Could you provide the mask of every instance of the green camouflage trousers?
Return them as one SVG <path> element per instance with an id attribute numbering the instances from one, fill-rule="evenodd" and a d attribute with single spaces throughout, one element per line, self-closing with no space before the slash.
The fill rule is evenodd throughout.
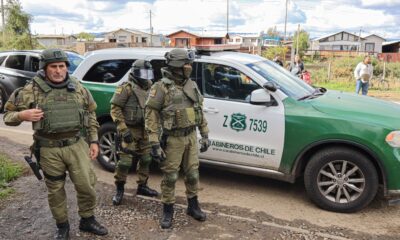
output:
<path id="1" fill-rule="evenodd" d="M 95 189 L 96 177 L 92 167 L 91 161 L 89 155 L 89 145 L 81 138 L 78 142 L 69 146 L 61 147 L 42 147 L 40 150 L 40 164 L 43 171 L 48 175 L 55 177 L 64 175 L 68 170 L 69 176 L 75 187 L 77 193 L 78 209 L 79 216 L 86 218 L 94 215 L 94 211 L 96 204 L 96 194 Z M 56 223 L 65 223 L 68 219 L 66 192 L 64 188 L 65 183 L 65 179 L 51 180 L 46 177 L 45 181 L 48 191 L 48 201 L 52 214 L 56 221 Z"/>
<path id="2" fill-rule="evenodd" d="M 147 184 L 147 180 L 149 176 L 149 169 L 152 159 L 150 155 L 150 150 L 151 146 L 149 143 L 147 135 L 142 128 L 129 128 L 133 136 L 134 140 L 132 143 L 128 144 L 124 142 L 122 144 L 123 147 L 135 152 L 140 156 L 138 160 L 137 167 L 136 171 L 138 176 L 137 184 Z M 114 178 L 115 178 L 115 182 L 126 182 L 127 176 L 132 165 L 133 159 L 131 155 L 126 153 L 120 152 L 119 155 L 119 160 L 116 166 Z"/>
<path id="3" fill-rule="evenodd" d="M 175 203 L 175 184 L 178 178 L 180 168 L 182 167 L 186 189 L 186 197 L 191 198 L 197 195 L 199 178 L 199 174 L 198 170 L 199 164 L 196 131 L 194 131 L 187 136 L 181 137 L 177 137 L 169 136 L 167 140 L 167 145 L 165 151 L 167 157 L 165 161 L 161 163 L 161 169 L 163 173 L 163 179 L 161 183 L 161 188 L 162 194 L 161 201 L 168 204 Z"/>

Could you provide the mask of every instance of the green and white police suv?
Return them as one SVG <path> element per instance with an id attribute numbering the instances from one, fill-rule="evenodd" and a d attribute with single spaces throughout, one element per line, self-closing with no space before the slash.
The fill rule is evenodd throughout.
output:
<path id="1" fill-rule="evenodd" d="M 287 71 L 274 63 L 259 56 L 229 51 L 215 51 L 211 48 L 198 52 L 193 68 L 192 79 L 196 81 L 200 90 L 204 96 L 204 110 L 209 124 L 211 145 L 208 151 L 199 155 L 202 163 L 241 173 L 268 177 L 293 182 L 299 177 L 303 177 L 307 193 L 314 203 L 324 209 L 340 212 L 355 212 L 367 206 L 375 196 L 379 186 L 383 186 L 383 194 L 394 202 L 400 194 L 400 105 L 364 96 L 312 87 L 292 75 Z M 115 160 L 113 144 L 115 127 L 109 117 L 109 101 L 116 86 L 127 80 L 128 70 L 133 61 L 137 59 L 146 59 L 152 62 L 157 80 L 161 78 L 160 68 L 165 66 L 163 55 L 169 49 L 116 49 L 95 51 L 89 54 L 74 73 L 90 90 L 99 106 L 98 117 L 101 124 L 100 134 L 101 150 L 100 163 L 111 171 Z"/>

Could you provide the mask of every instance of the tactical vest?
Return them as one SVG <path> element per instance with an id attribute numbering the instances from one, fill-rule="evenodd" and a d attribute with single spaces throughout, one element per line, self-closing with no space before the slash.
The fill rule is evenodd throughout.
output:
<path id="1" fill-rule="evenodd" d="M 37 84 L 41 91 L 34 92 L 37 96 L 37 103 L 39 104 L 39 108 L 43 110 L 44 114 L 44 118 L 41 120 L 33 124 L 33 130 L 36 130 L 40 134 L 64 133 L 71 132 L 77 132 L 83 128 L 89 126 L 89 114 L 84 105 L 86 105 L 79 101 L 79 96 L 82 94 L 76 85 L 78 85 L 77 80 L 70 78 L 71 83 L 75 86 L 75 90 L 68 90 L 67 87 L 61 88 L 52 88 L 42 79 L 38 77 L 33 78 L 34 84 Z"/>
<path id="2" fill-rule="evenodd" d="M 202 97 L 193 81 L 188 80 L 183 87 L 183 88 L 176 85 L 172 81 L 167 78 L 163 78 L 161 81 L 165 84 L 168 90 L 165 97 L 165 102 L 163 110 L 162 109 L 161 114 L 163 125 L 163 129 L 170 130 L 175 130 L 188 128 L 198 126 L 202 124 L 203 114 L 201 106 Z"/>
<path id="3" fill-rule="evenodd" d="M 144 124 L 144 113 L 145 101 L 148 95 L 149 91 L 150 90 L 145 90 L 136 85 L 136 84 L 131 83 L 127 86 L 131 86 L 131 89 L 132 93 L 128 99 L 128 100 L 122 110 L 124 117 L 125 122 L 127 126 L 131 126 L 131 127 Z"/>

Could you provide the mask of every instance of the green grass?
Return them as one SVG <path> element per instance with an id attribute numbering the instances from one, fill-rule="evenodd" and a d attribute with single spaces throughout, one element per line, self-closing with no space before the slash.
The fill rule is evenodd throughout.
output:
<path id="1" fill-rule="evenodd" d="M 13 189 L 8 187 L 7 183 L 21 176 L 23 169 L 21 165 L 14 163 L 5 155 L 1 153 L 0 154 L 0 199 L 6 197 L 14 192 L 14 190 Z"/>

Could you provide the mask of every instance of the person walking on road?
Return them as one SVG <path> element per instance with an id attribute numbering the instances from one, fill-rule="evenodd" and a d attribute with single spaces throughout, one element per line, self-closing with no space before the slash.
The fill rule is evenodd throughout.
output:
<path id="1" fill-rule="evenodd" d="M 369 82 L 373 75 L 373 67 L 371 63 L 371 59 L 369 55 L 365 56 L 362 62 L 358 63 L 354 71 L 354 75 L 356 80 L 356 94 L 360 94 L 359 93 L 361 89 L 362 95 L 368 95 L 369 83 Z"/>
<path id="2" fill-rule="evenodd" d="M 97 131 L 99 127 L 95 113 L 96 105 L 89 91 L 84 88 L 76 78 L 68 75 L 67 69 L 69 62 L 66 53 L 59 49 L 47 49 L 42 52 L 40 63 L 40 70 L 34 78 L 22 88 L 15 90 L 10 97 L 5 106 L 4 121 L 6 125 L 17 126 L 24 121 L 32 122 L 34 133 L 34 144 L 31 149 L 40 165 L 44 175 L 48 193 L 48 201 L 53 217 L 56 221 L 57 231 L 55 239 L 69 239 L 69 226 L 66 193 L 64 188 L 67 172 L 76 189 L 78 204 L 78 212 L 81 218 L 79 225 L 79 230 L 93 233 L 97 235 L 106 235 L 109 231 L 94 218 L 94 210 L 96 206 L 96 196 L 95 187 L 96 177 L 90 161 L 96 159 L 99 151 Z M 82 129 L 87 135 L 89 145 L 81 135 Z"/>
<path id="3" fill-rule="evenodd" d="M 145 123 L 152 149 L 151 153 L 154 158 L 159 160 L 161 169 L 163 173 L 163 179 L 161 183 L 163 210 L 162 217 L 160 221 L 161 228 L 169 228 L 172 226 L 173 214 L 173 206 L 175 202 L 175 184 L 178 178 L 180 168 L 183 169 L 184 178 L 188 203 L 187 214 L 199 221 L 206 221 L 206 215 L 201 209 L 198 200 L 199 165 L 196 128 L 199 128 L 202 139 L 200 140 L 201 146 L 200 151 L 203 152 L 207 150 L 210 144 L 208 137 L 209 130 L 203 112 L 203 98 L 195 82 L 190 79 L 194 57 L 193 52 L 182 49 L 174 49 L 165 54 L 167 67 L 162 69 L 163 78 L 152 86 L 146 104 Z M 159 139 L 161 129 L 162 130 L 161 143 Z"/>
<path id="4" fill-rule="evenodd" d="M 123 83 L 117 87 L 111 101 L 111 116 L 117 127 L 118 133 L 122 140 L 121 147 L 119 154 L 119 160 L 116 165 L 115 176 L 116 193 L 113 199 L 113 205 L 120 205 L 124 194 L 124 186 L 126 182 L 127 176 L 132 164 L 132 156 L 138 160 L 137 168 L 138 180 L 137 194 L 152 197 L 158 196 L 158 192 L 148 187 L 147 183 L 149 176 L 149 169 L 152 159 L 150 155 L 151 146 L 144 126 L 144 109 L 146 99 L 154 78 L 153 69 L 149 61 L 141 60 L 137 60 L 133 63 L 129 77 L 129 81 Z"/>

